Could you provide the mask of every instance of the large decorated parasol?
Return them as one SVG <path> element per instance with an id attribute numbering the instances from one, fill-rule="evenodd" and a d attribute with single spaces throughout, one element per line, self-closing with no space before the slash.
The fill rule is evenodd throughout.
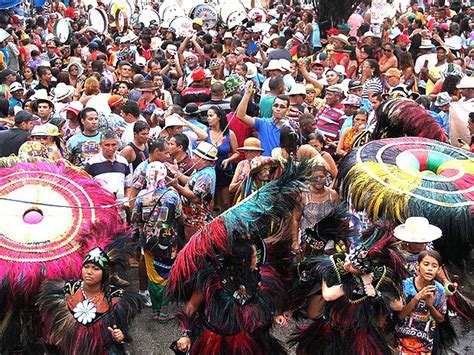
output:
<path id="1" fill-rule="evenodd" d="M 115 198 L 81 170 L 71 167 L 63 162 L 52 163 L 47 161 L 19 162 L 12 165 L 5 159 L 0 165 L 11 165 L 0 169 L 0 213 L 2 221 L 0 225 L 0 271 L 2 288 L 16 297 L 27 300 L 36 295 L 42 280 L 54 278 L 72 279 L 80 276 L 81 263 L 87 251 L 97 246 L 104 248 L 113 238 L 115 234 L 123 231 L 123 223 L 115 207 L 101 208 L 107 205 L 113 205 Z"/>
<path id="2" fill-rule="evenodd" d="M 474 154 L 434 140 L 416 137 L 403 137 L 373 141 L 361 147 L 351 150 L 341 163 L 339 169 L 339 186 L 344 197 L 349 199 L 357 211 L 366 211 L 371 220 L 386 219 L 395 224 L 403 223 L 410 216 L 424 216 L 433 224 L 441 228 L 444 236 L 435 242 L 435 246 L 447 260 L 458 263 L 469 258 L 471 244 L 474 240 L 473 216 L 474 212 Z"/>
<path id="3" fill-rule="evenodd" d="M 84 171 L 62 161 L 54 162 L 38 158 L 26 158 L 28 162 L 16 157 L 0 159 L 0 300 L 0 353 L 8 353 L 33 349 L 41 352 L 41 346 L 36 343 L 39 338 L 37 334 L 41 327 L 33 303 L 43 281 L 47 279 L 76 279 L 80 277 L 82 261 L 88 251 L 98 246 L 104 248 L 117 236 L 125 231 L 122 221 L 114 204 L 116 198 L 105 190 Z"/>

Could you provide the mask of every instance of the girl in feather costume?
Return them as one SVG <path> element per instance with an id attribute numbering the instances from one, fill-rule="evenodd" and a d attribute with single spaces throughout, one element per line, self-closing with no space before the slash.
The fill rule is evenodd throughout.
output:
<path id="1" fill-rule="evenodd" d="M 54 353 L 81 355 L 98 354 L 126 354 L 123 345 L 125 340 L 128 340 L 128 327 L 130 322 L 141 309 L 143 304 L 142 296 L 135 294 L 127 293 L 108 284 L 111 264 L 111 258 L 98 246 L 88 253 L 82 264 L 82 279 L 77 281 L 48 280 L 43 283 L 37 301 L 37 305 L 44 328 L 44 333 L 47 347 Z M 113 256 L 115 252 L 110 250 L 109 255 Z"/>
<path id="2" fill-rule="evenodd" d="M 300 330 L 289 342 L 297 345 L 296 354 L 363 354 L 368 355 L 391 354 L 389 343 L 382 334 L 387 334 L 387 320 L 392 311 L 398 311 L 402 308 L 401 295 L 401 282 L 404 275 L 401 256 L 390 246 L 394 240 L 385 228 L 380 227 L 364 234 L 359 245 L 352 249 L 348 255 L 340 253 L 329 256 L 314 256 L 306 258 L 300 266 L 302 289 L 305 283 L 315 285 L 319 282 L 325 305 L 323 314 L 306 328 Z"/>
<path id="3" fill-rule="evenodd" d="M 183 331 L 182 335 L 175 345 L 176 350 L 188 351 L 192 354 L 238 354 L 243 355 L 266 354 L 285 354 L 285 350 L 269 332 L 273 322 L 286 327 L 287 321 L 281 314 L 285 307 L 285 295 L 284 286 L 291 277 L 291 223 L 292 213 L 295 208 L 301 208 L 301 192 L 312 168 L 304 161 L 297 167 L 290 161 L 278 179 L 270 182 L 251 196 L 216 219 L 194 235 L 186 246 L 179 254 L 170 274 L 167 290 L 173 299 L 187 302 L 185 308 L 177 315 Z"/>

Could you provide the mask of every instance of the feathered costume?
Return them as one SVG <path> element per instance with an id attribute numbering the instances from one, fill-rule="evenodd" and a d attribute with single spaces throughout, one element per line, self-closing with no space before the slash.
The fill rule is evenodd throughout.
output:
<path id="1" fill-rule="evenodd" d="M 290 228 L 293 208 L 300 207 L 303 182 L 311 175 L 310 166 L 305 162 L 296 167 L 292 162 L 286 165 L 283 173 L 278 179 L 271 182 L 238 205 L 227 211 L 195 234 L 179 254 L 170 274 L 168 285 L 168 292 L 175 301 L 187 301 L 194 290 L 201 290 L 204 300 L 201 309 L 196 316 L 191 319 L 183 314 L 179 317 L 183 330 L 190 331 L 194 337 L 198 337 L 191 349 L 191 354 L 278 354 L 285 353 L 278 341 L 271 336 L 269 332 L 273 317 L 281 311 L 284 304 L 284 294 L 281 280 L 287 279 L 290 268 L 291 258 L 290 250 L 291 238 Z M 226 261 L 234 244 L 240 239 L 249 239 L 257 244 L 257 255 L 260 267 L 245 282 L 247 288 L 234 282 L 238 277 Z M 260 238 L 264 238 L 264 243 L 259 243 Z"/>
<path id="2" fill-rule="evenodd" d="M 304 255 L 321 255 L 325 253 L 327 254 L 327 250 L 334 250 L 334 252 L 342 253 L 347 252 L 351 237 L 355 237 L 356 230 L 351 224 L 351 216 L 348 211 L 347 204 L 343 203 L 340 203 L 325 217 L 316 224 L 305 229 L 302 234 L 302 242 L 304 251 Z M 330 249 L 328 243 L 332 242 L 334 246 Z"/>
<path id="3" fill-rule="evenodd" d="M 296 276 L 293 281 L 293 285 L 289 291 L 290 309 L 294 310 L 293 315 L 294 319 L 299 319 L 305 316 L 303 308 L 306 308 L 306 302 L 308 297 L 321 293 L 321 283 L 316 283 L 308 282 L 306 272 L 308 260 L 314 261 L 319 259 L 314 257 L 348 252 L 352 241 L 357 235 L 357 228 L 353 224 L 346 203 L 340 203 L 332 210 L 330 214 L 310 228 L 306 228 L 305 233 L 302 237 L 302 242 L 303 256 L 311 258 L 297 263 L 294 267 L 296 268 L 295 273 Z M 329 247 L 330 242 L 333 246 Z"/>
<path id="4" fill-rule="evenodd" d="M 373 141 L 361 147 L 352 149 L 340 164 L 337 183 L 344 199 L 349 200 L 356 211 L 366 211 L 372 221 L 379 219 L 388 220 L 394 225 L 399 225 L 411 216 L 423 216 L 443 230 L 443 238 L 434 242 L 435 247 L 442 255 L 444 260 L 457 264 L 461 264 L 470 257 L 471 245 L 474 240 L 474 154 L 437 141 L 421 138 L 404 137 Z"/>
<path id="5" fill-rule="evenodd" d="M 372 284 L 376 292 L 376 297 L 369 297 L 365 292 L 363 282 L 361 278 L 347 271 L 344 265 L 346 261 L 346 254 L 337 254 L 322 257 L 314 256 L 306 258 L 300 266 L 300 279 L 303 288 L 309 284 L 320 284 L 324 281 L 328 287 L 342 285 L 344 295 L 334 300 L 326 302 L 324 315 L 313 322 L 305 328 L 300 328 L 290 341 L 291 345 L 297 344 L 297 354 L 322 354 L 326 355 L 353 354 L 375 355 L 384 354 L 391 354 L 387 341 L 383 335 L 385 331 L 381 326 L 391 313 L 389 305 L 391 301 L 401 298 L 401 283 L 404 275 L 402 257 L 389 245 L 393 243 L 392 236 L 386 228 L 379 228 L 368 232 L 361 239 L 362 243 L 354 248 L 349 255 L 349 259 L 354 267 L 364 273 L 374 273 Z"/>
<path id="6" fill-rule="evenodd" d="M 376 140 L 386 138 L 394 138 L 407 136 L 412 137 L 421 137 L 436 140 L 442 142 L 448 142 L 448 138 L 445 132 L 431 115 L 422 107 L 417 103 L 410 99 L 399 98 L 387 100 L 376 111 L 376 125 L 371 135 L 371 140 Z"/>
<path id="7" fill-rule="evenodd" d="M 92 299 L 88 299 L 82 287 L 83 281 L 48 280 L 43 283 L 37 301 L 37 305 L 43 324 L 45 340 L 48 345 L 63 354 L 85 355 L 90 354 L 126 354 L 123 345 L 113 340 L 108 328 L 116 328 L 122 331 L 127 340 L 129 324 L 141 309 L 143 305 L 142 295 L 126 293 L 123 290 L 108 286 L 108 281 L 111 264 L 117 261 L 114 257 L 118 253 L 112 249 L 119 247 L 115 244 L 108 249 L 108 255 L 100 248 L 92 249 L 84 260 L 83 265 L 90 263 L 99 266 L 103 271 L 102 285 L 106 284 L 100 293 Z"/>
<path id="8" fill-rule="evenodd" d="M 79 278 L 82 261 L 87 251 L 96 246 L 105 247 L 117 235 L 125 232 L 121 218 L 115 208 L 100 208 L 101 205 L 113 204 L 116 199 L 80 169 L 70 167 L 67 163 L 60 161 L 56 163 L 43 160 L 31 159 L 26 163 L 17 158 L 7 158 L 0 161 L 0 201 L 1 220 L 0 229 L 0 352 L 6 353 L 13 350 L 38 349 L 33 343 L 37 337 L 38 326 L 37 315 L 32 308 L 33 298 L 38 293 L 42 280 L 58 278 L 69 279 Z"/>

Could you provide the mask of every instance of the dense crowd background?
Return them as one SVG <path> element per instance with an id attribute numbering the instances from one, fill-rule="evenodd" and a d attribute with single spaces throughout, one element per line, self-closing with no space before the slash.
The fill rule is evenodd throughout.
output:
<path id="1" fill-rule="evenodd" d="M 272 1 L 263 13 L 236 24 L 218 21 L 214 28 L 208 28 L 205 19 L 193 18 L 191 31 L 186 34 L 164 22 L 145 25 L 137 20 L 139 11 L 131 17 L 125 32 L 112 17 L 107 29 L 101 33 L 88 20 L 88 12 L 95 7 L 109 10 L 100 0 L 93 5 L 71 0 L 68 4 L 55 0 L 46 6 L 34 8 L 27 2 L 2 11 L 0 28 L 0 156 L 43 157 L 56 161 L 62 159 L 82 168 L 115 196 L 123 218 L 135 231 L 141 246 L 141 253 L 129 260 L 131 266 L 138 267 L 141 293 L 153 310 L 153 319 L 164 322 L 170 318 L 164 295 L 167 274 L 179 250 L 193 234 L 216 216 L 237 204 L 280 174 L 284 161 L 312 158 L 325 167 L 314 171 L 307 203 L 311 208 L 311 220 L 299 215 L 292 244 L 294 254 L 302 252 L 297 230 L 305 230 L 304 223 L 316 223 L 329 214 L 340 200 L 331 184 L 338 172 L 338 163 L 364 134 L 372 132 L 377 122 L 376 109 L 389 98 L 412 98 L 435 119 L 452 145 L 474 153 L 474 14 L 471 5 L 458 2 L 413 0 L 406 4 L 398 3 L 397 12 L 374 24 L 375 10 L 368 0 L 359 2 L 348 19 L 339 23 L 319 22 L 318 8 L 295 1 Z M 57 21 L 70 18 L 67 39 L 61 43 L 55 28 Z M 168 237 L 165 250 L 156 250 L 153 240 Z M 169 260 L 158 269 L 152 267 L 154 257 Z M 114 282 L 123 288 L 129 284 L 113 273 Z M 148 5 L 158 10 L 159 2 Z"/>

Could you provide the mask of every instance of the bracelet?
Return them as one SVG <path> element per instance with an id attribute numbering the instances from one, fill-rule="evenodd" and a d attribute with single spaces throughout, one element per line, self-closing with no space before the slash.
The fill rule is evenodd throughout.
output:
<path id="1" fill-rule="evenodd" d="M 445 292 L 448 297 L 452 296 L 457 291 L 452 283 L 448 283 L 444 285 Z"/>
<path id="2" fill-rule="evenodd" d="M 190 336 L 192 333 L 192 331 L 188 329 L 186 329 L 181 333 L 181 337 L 186 337 L 190 338 Z"/>

